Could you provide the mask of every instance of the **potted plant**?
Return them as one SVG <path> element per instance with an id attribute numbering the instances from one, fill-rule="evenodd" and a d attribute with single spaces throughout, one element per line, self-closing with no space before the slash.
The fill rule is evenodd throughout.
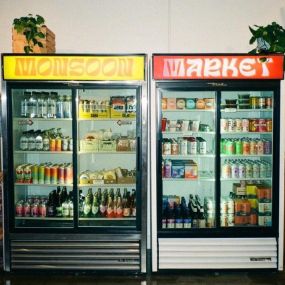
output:
<path id="1" fill-rule="evenodd" d="M 24 52 L 28 54 L 29 53 L 33 52 L 33 48 L 36 46 L 43 47 L 43 43 L 39 40 L 45 38 L 45 34 L 41 31 L 41 28 L 44 27 L 45 20 L 42 16 L 38 15 L 37 14 L 34 18 L 32 14 L 27 14 L 29 15 L 25 17 L 15 18 L 13 22 L 13 27 L 16 32 L 25 36 L 26 42 L 24 48 Z"/>
<path id="2" fill-rule="evenodd" d="M 255 29 L 249 26 L 249 29 L 252 35 L 250 39 L 249 43 L 252 44 L 256 43 L 257 44 L 256 48 L 255 48 L 248 53 L 253 54 L 261 54 L 280 53 L 285 54 L 285 29 L 280 25 L 275 22 L 272 22 L 272 23 L 266 26 L 262 26 L 254 25 Z M 266 60 L 266 58 L 263 59 Z"/>

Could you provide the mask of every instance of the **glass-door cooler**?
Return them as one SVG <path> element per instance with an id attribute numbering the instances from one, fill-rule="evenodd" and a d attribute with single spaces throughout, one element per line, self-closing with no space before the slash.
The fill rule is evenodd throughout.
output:
<path id="1" fill-rule="evenodd" d="M 147 96 L 145 78 L 145 55 L 57 55 L 53 56 L 15 55 L 2 55 L 4 81 L 2 101 L 3 125 L 4 215 L 5 238 L 4 267 L 5 271 L 38 270 L 97 271 L 142 273 L 146 271 L 146 199 L 147 116 Z"/>
<path id="2" fill-rule="evenodd" d="M 152 271 L 176 269 L 283 269 L 283 199 L 284 178 L 283 169 L 283 134 L 280 128 L 281 120 L 280 109 L 284 103 L 280 94 L 280 81 L 283 77 L 283 57 L 278 55 L 265 59 L 257 56 L 241 55 L 211 55 L 159 54 L 152 57 L 152 72 L 153 76 L 151 114 L 154 114 L 151 123 L 151 142 L 152 208 L 157 208 L 152 213 Z M 246 71 L 242 68 L 246 62 Z"/>

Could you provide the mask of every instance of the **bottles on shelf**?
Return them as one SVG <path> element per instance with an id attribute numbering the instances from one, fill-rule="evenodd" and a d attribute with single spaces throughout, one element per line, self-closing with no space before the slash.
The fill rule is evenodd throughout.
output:
<path id="1" fill-rule="evenodd" d="M 127 188 L 124 188 L 123 195 L 122 197 L 120 188 L 117 188 L 116 193 L 113 188 L 107 189 L 106 187 L 103 191 L 99 187 L 93 194 L 92 188 L 89 188 L 86 196 L 84 197 L 82 194 L 82 190 L 80 190 L 79 205 L 79 213 L 80 217 L 91 218 L 127 218 L 136 216 L 136 190 L 132 188 L 132 192 L 128 191 Z"/>

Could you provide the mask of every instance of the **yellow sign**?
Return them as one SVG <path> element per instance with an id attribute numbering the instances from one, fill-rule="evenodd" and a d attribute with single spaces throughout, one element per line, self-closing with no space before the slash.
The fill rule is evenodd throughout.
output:
<path id="1" fill-rule="evenodd" d="M 66 81 L 70 80 L 81 81 L 101 81 L 105 80 L 116 81 L 123 81 L 127 80 L 134 81 L 145 80 L 145 56 L 141 55 L 131 56 L 133 55 L 111 56 L 113 55 L 99 56 L 87 55 L 83 56 L 79 55 L 55 55 L 51 56 L 47 55 L 3 55 L 3 76 L 4 80 L 41 80 Z"/>

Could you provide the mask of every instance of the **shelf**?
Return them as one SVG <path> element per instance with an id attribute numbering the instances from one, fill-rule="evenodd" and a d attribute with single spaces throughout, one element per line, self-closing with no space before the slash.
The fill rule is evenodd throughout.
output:
<path id="1" fill-rule="evenodd" d="M 163 155 L 161 156 L 165 159 L 169 158 L 170 159 L 176 159 L 180 160 L 179 159 L 183 160 L 183 159 L 200 158 L 215 158 L 215 155 L 213 154 L 190 154 L 188 155 Z"/>
<path id="2" fill-rule="evenodd" d="M 226 109 L 221 109 L 221 112 L 224 113 L 229 113 L 244 112 L 271 112 L 274 110 L 272 109 L 245 109 L 229 108 L 224 108 Z"/>
<path id="3" fill-rule="evenodd" d="M 16 154 L 71 154 L 74 152 L 70 151 L 27 151 L 17 150 L 13 152 Z"/>
<path id="4" fill-rule="evenodd" d="M 237 155 L 233 154 L 231 155 L 221 154 L 221 157 L 224 158 L 242 158 L 247 159 L 249 157 L 272 157 L 272 154 L 255 155 Z"/>
<path id="5" fill-rule="evenodd" d="M 88 220 L 95 221 L 132 221 L 136 220 L 136 217 L 131 217 L 115 218 L 104 218 L 88 217 L 83 217 L 85 218 L 79 217 L 79 220 L 82 221 Z"/>
<path id="6" fill-rule="evenodd" d="M 76 120 L 81 121 L 136 121 L 136 117 L 134 118 L 79 118 Z"/>
<path id="7" fill-rule="evenodd" d="M 25 183 L 14 183 L 15 186 L 39 186 L 54 187 L 61 186 L 61 187 L 65 186 L 68 187 L 73 187 L 73 184 L 41 184 Z"/>
<path id="8" fill-rule="evenodd" d="M 215 181 L 215 178 L 213 177 L 198 177 L 197 179 L 193 178 L 163 178 L 162 180 L 165 182 L 175 182 L 180 181 L 187 182 L 191 181 L 192 183 L 192 181 L 196 182 L 203 181 Z"/>
<path id="9" fill-rule="evenodd" d="M 221 135 L 258 135 L 263 134 L 261 135 L 267 134 L 272 135 L 272 132 L 221 132 Z"/>
<path id="10" fill-rule="evenodd" d="M 271 177 L 269 178 L 220 178 L 220 180 L 225 182 L 228 181 L 263 181 L 270 180 L 271 182 L 272 178 Z"/>
<path id="11" fill-rule="evenodd" d="M 214 112 L 217 110 L 214 108 L 212 109 L 172 109 L 174 110 L 168 109 L 162 109 L 162 113 L 167 112 Z"/>
<path id="12" fill-rule="evenodd" d="M 14 117 L 13 119 L 18 121 L 22 120 L 23 121 L 72 121 L 72 118 L 26 118 L 18 117 Z"/>
<path id="13" fill-rule="evenodd" d="M 124 188 L 131 187 L 136 187 L 136 184 L 78 184 L 78 187 L 118 187 L 116 188 L 121 187 L 126 187 Z"/>
<path id="14" fill-rule="evenodd" d="M 84 154 L 88 154 L 92 153 L 90 154 L 107 155 L 105 154 L 109 155 L 109 154 L 113 155 L 120 154 L 118 155 L 132 154 L 136 154 L 136 152 L 134 151 L 115 151 L 111 152 L 105 151 L 79 151 L 78 153 L 79 155 Z"/>
<path id="15" fill-rule="evenodd" d="M 197 132 L 191 131 L 183 132 L 185 131 L 175 131 L 173 132 L 167 131 L 163 132 L 162 131 L 162 135 L 179 135 L 184 136 L 201 135 L 214 135 L 217 133 L 213 131 L 205 132 L 207 131 L 202 132 L 202 131 Z"/>
<path id="16" fill-rule="evenodd" d="M 72 221 L 73 219 L 73 217 L 17 217 L 16 215 L 15 219 L 18 220 L 29 220 L 46 221 Z"/>

